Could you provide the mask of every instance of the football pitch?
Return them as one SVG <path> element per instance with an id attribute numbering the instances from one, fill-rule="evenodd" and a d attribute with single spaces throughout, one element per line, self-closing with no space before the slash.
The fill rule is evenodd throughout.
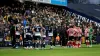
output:
<path id="1" fill-rule="evenodd" d="M 54 49 L 50 50 L 48 46 L 47 49 L 43 50 L 33 50 L 35 49 L 31 50 L 26 50 L 22 48 L 18 49 L 6 48 L 0 48 L 0 56 L 100 56 L 100 45 L 95 45 L 91 48 L 87 48 L 84 44 L 84 47 L 80 48 L 68 48 L 58 47 L 54 47 Z"/>

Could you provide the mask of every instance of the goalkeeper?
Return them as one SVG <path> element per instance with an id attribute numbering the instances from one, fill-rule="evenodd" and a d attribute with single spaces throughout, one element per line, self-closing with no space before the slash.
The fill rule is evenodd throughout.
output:
<path id="1" fill-rule="evenodd" d="M 90 47 L 92 47 L 92 42 L 93 34 L 93 30 L 92 25 L 90 25 L 89 30 L 89 37 L 90 43 Z"/>

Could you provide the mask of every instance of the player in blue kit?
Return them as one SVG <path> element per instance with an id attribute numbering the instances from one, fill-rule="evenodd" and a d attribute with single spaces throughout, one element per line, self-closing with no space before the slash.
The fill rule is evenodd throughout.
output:
<path id="1" fill-rule="evenodd" d="M 52 44 L 53 46 L 52 36 L 53 38 L 53 28 L 51 27 L 49 27 L 48 32 L 48 36 L 50 39 L 49 38 L 50 42 L 50 49 L 54 48 L 53 47 Z"/>
<path id="2" fill-rule="evenodd" d="M 25 46 L 26 48 L 24 49 L 32 49 L 32 41 L 33 37 L 32 39 L 32 34 L 30 26 L 26 26 L 25 29 L 25 34 L 24 39 L 25 37 L 24 43 L 25 41 Z"/>
<path id="3" fill-rule="evenodd" d="M 20 37 L 20 31 L 19 27 L 16 27 L 15 35 L 16 39 L 16 41 L 15 48 L 19 48 L 19 43 L 20 39 L 19 41 Z"/>
<path id="4" fill-rule="evenodd" d="M 41 26 L 42 28 L 41 34 L 42 32 L 41 37 L 40 45 L 41 43 L 41 49 L 44 49 L 45 47 L 45 41 L 46 35 L 46 31 L 45 27 Z"/>
<path id="5" fill-rule="evenodd" d="M 37 23 L 34 27 L 35 35 L 34 34 L 34 39 L 35 43 L 34 44 L 37 50 L 38 48 L 39 50 L 39 46 L 41 37 L 41 33 L 42 29 L 40 25 L 38 24 Z"/>

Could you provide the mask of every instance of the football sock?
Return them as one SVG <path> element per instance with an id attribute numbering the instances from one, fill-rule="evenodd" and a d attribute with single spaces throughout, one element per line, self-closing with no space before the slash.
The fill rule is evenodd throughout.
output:
<path id="1" fill-rule="evenodd" d="M 44 41 L 43 46 L 45 49 L 45 43 Z"/>
<path id="2" fill-rule="evenodd" d="M 50 48 L 53 48 L 52 45 L 53 44 L 51 40 L 50 44 Z"/>
<path id="3" fill-rule="evenodd" d="M 36 47 L 39 48 L 39 43 L 36 43 Z"/>
<path id="4" fill-rule="evenodd" d="M 71 41 L 68 41 L 67 44 L 68 48 L 69 46 L 69 42 Z"/>

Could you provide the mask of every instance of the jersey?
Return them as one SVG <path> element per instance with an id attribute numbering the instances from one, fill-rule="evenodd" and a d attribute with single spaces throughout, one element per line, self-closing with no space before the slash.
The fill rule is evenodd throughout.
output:
<path id="1" fill-rule="evenodd" d="M 77 29 L 77 37 L 81 37 L 82 33 L 82 29 L 79 27 L 75 28 Z"/>
<path id="2" fill-rule="evenodd" d="M 91 28 L 89 28 L 89 37 L 92 38 L 93 34 L 93 29 Z"/>
<path id="3" fill-rule="evenodd" d="M 30 31 L 31 31 L 29 26 L 25 26 L 24 31 L 24 38 L 28 38 L 25 36 L 29 35 L 32 36 Z"/>
<path id="4" fill-rule="evenodd" d="M 34 25 L 32 28 L 32 35 L 35 35 Z"/>
<path id="5" fill-rule="evenodd" d="M 85 31 L 85 37 L 89 37 L 89 28 L 86 28 Z"/>
<path id="6" fill-rule="evenodd" d="M 25 27 L 25 32 L 29 32 L 30 31 L 30 27 L 28 26 Z"/>
<path id="7" fill-rule="evenodd" d="M 74 28 L 70 28 L 67 30 L 68 36 L 74 36 L 75 32 Z"/>
<path id="8" fill-rule="evenodd" d="M 79 28 L 79 32 L 78 36 L 81 37 L 82 35 L 82 30 L 83 29 Z"/>
<path id="9" fill-rule="evenodd" d="M 74 37 L 78 37 L 78 32 L 77 27 L 72 29 L 74 29 Z"/>
<path id="10" fill-rule="evenodd" d="M 15 32 L 16 35 L 20 35 L 19 27 L 17 25 L 15 28 L 16 31 Z"/>
<path id="11" fill-rule="evenodd" d="M 42 37 L 46 37 L 46 29 L 44 28 L 42 28 Z"/>
<path id="12" fill-rule="evenodd" d="M 52 37 L 53 35 L 53 28 L 49 27 L 48 32 L 48 36 Z"/>
<path id="13" fill-rule="evenodd" d="M 27 32 L 26 35 L 26 39 L 28 40 L 32 40 L 32 34 L 29 32 Z"/>
<path id="14" fill-rule="evenodd" d="M 35 36 L 41 36 L 41 29 L 43 29 L 39 26 L 35 26 L 34 28 L 35 34 Z"/>
<path id="15" fill-rule="evenodd" d="M 46 34 L 46 36 L 48 36 L 49 26 L 45 26 Z"/>
<path id="16" fill-rule="evenodd" d="M 28 32 L 25 34 L 32 37 L 32 34 L 29 32 Z"/>
<path id="17" fill-rule="evenodd" d="M 20 32 L 18 31 L 17 30 L 15 34 L 17 35 L 20 35 Z"/>

